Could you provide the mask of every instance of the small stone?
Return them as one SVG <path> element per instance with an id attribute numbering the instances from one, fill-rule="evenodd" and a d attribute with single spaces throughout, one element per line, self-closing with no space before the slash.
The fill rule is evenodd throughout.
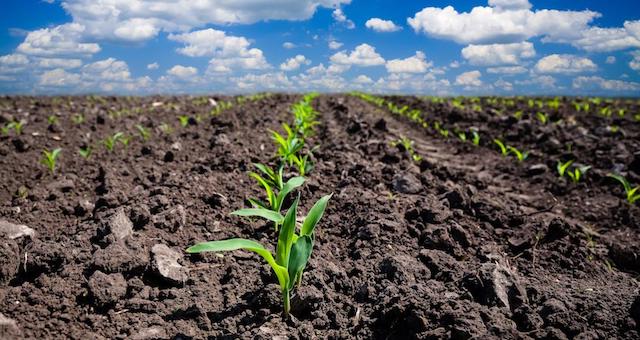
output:
<path id="1" fill-rule="evenodd" d="M 129 338 L 133 340 L 159 339 L 164 339 L 168 338 L 166 331 L 160 327 L 155 326 L 153 327 L 145 328 L 130 336 Z"/>
<path id="2" fill-rule="evenodd" d="M 97 306 L 101 308 L 108 308 L 114 306 L 120 299 L 126 295 L 127 289 L 127 284 L 122 274 L 117 273 L 113 274 L 106 274 L 100 271 L 96 271 L 90 278 L 88 284 L 91 294 Z"/>
<path id="3" fill-rule="evenodd" d="M 117 240 L 122 240 L 129 236 L 133 235 L 133 224 L 129 218 L 128 218 L 123 209 L 120 209 L 111 217 L 108 223 L 108 227 L 111 234 L 114 235 Z"/>
<path id="4" fill-rule="evenodd" d="M 419 193 L 422 189 L 422 183 L 415 176 L 411 174 L 406 173 L 404 174 L 398 174 L 394 176 L 392 183 L 394 191 L 401 193 L 410 194 L 414 194 Z"/>
<path id="5" fill-rule="evenodd" d="M 68 192 L 74 189 L 75 188 L 75 184 L 73 180 L 67 179 L 60 179 L 62 180 L 55 181 L 47 185 L 47 190 L 51 191 L 55 191 Z"/>
<path id="6" fill-rule="evenodd" d="M 31 228 L 25 225 L 20 225 L 9 222 L 5 220 L 0 220 L 0 235 L 1 235 L 9 239 L 16 239 L 27 236 L 33 238 L 36 232 Z"/>
<path id="7" fill-rule="evenodd" d="M 149 261 L 148 251 L 147 251 L 139 245 L 137 249 L 130 249 L 122 243 L 114 243 L 103 249 L 98 249 L 93 255 L 93 265 L 98 269 L 106 273 L 113 273 L 117 272 L 126 273 L 144 269 L 147 265 Z"/>
<path id="8" fill-rule="evenodd" d="M 177 206 L 153 217 L 155 226 L 161 229 L 166 229 L 172 232 L 174 232 L 180 229 L 186 225 L 186 211 L 182 205 L 177 205 Z"/>
<path id="9" fill-rule="evenodd" d="M 549 171 L 549 170 L 548 166 L 542 163 L 538 163 L 540 164 L 535 164 L 530 166 L 527 170 L 528 175 L 530 176 L 534 176 L 543 174 Z"/>
<path id="10" fill-rule="evenodd" d="M 21 332 L 17 325 L 16 321 L 12 319 L 7 317 L 0 312 L 0 338 L 5 339 L 18 338 L 21 334 Z"/>
<path id="11" fill-rule="evenodd" d="M 182 254 L 174 250 L 163 244 L 157 244 L 152 247 L 153 261 L 153 265 L 158 274 L 159 274 L 170 283 L 177 284 L 183 283 L 187 278 L 186 269 L 178 262 L 183 258 Z"/>

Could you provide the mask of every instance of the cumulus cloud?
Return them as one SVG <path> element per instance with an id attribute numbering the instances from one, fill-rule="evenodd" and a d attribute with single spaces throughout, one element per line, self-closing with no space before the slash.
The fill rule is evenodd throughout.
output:
<path id="1" fill-rule="evenodd" d="M 498 9 L 506 10 L 529 9 L 532 7 L 528 0 L 489 0 L 488 3 L 491 7 L 495 7 Z"/>
<path id="2" fill-rule="evenodd" d="M 481 72 L 477 70 L 466 72 L 465 72 L 457 76 L 455 84 L 458 85 L 470 87 L 477 87 L 482 85 L 483 83 L 480 78 L 481 76 Z"/>
<path id="3" fill-rule="evenodd" d="M 151 63 L 146 66 L 148 70 L 155 70 L 159 68 L 159 64 L 156 62 L 152 63 Z"/>
<path id="4" fill-rule="evenodd" d="M 640 50 L 631 52 L 633 58 L 629 63 L 629 67 L 634 70 L 636 71 L 640 71 Z"/>
<path id="5" fill-rule="evenodd" d="M 82 42 L 85 26 L 75 23 L 71 23 L 49 28 L 45 28 L 33 31 L 28 33 L 24 41 L 17 47 L 17 51 L 24 54 L 45 56 L 64 55 L 73 55 L 88 56 L 99 52 L 101 49 L 99 45 L 95 43 L 88 43 Z"/>
<path id="6" fill-rule="evenodd" d="M 616 57 L 614 56 L 608 56 L 606 59 L 606 64 L 615 64 L 616 62 Z"/>
<path id="7" fill-rule="evenodd" d="M 575 89 L 588 90 L 597 90 L 618 91 L 622 92 L 639 91 L 640 89 L 640 83 L 617 80 L 604 79 L 604 78 L 597 76 L 585 77 L 587 76 L 581 76 L 574 79 L 571 86 Z"/>
<path id="8" fill-rule="evenodd" d="M 263 54 L 262 50 L 255 48 L 250 48 L 250 43 L 245 37 L 231 36 L 227 36 L 225 32 L 209 28 L 202 30 L 179 34 L 170 34 L 168 39 L 184 43 L 185 47 L 176 49 L 178 53 L 192 57 L 212 56 L 213 57 L 210 61 L 208 71 L 216 73 L 229 72 L 236 68 L 248 70 L 255 70 L 266 69 L 270 67 Z"/>
<path id="9" fill-rule="evenodd" d="M 353 21 L 347 18 L 342 9 L 338 7 L 332 13 L 332 17 L 339 23 L 343 24 L 346 28 L 350 29 L 354 29 L 355 25 Z"/>
<path id="10" fill-rule="evenodd" d="M 531 58 L 535 56 L 536 53 L 533 44 L 529 42 L 521 42 L 523 43 L 500 44 L 478 45 L 470 45 L 462 49 L 462 56 L 473 65 L 487 66 L 504 65 L 515 65 L 520 64 L 521 59 Z"/>
<path id="11" fill-rule="evenodd" d="M 343 51 L 339 52 L 335 54 L 330 57 L 331 62 L 342 65 L 371 66 L 375 66 L 384 64 L 385 60 L 376 52 L 374 47 L 370 45 L 366 44 L 361 44 L 355 48 L 355 50 L 350 53 Z"/>
<path id="12" fill-rule="evenodd" d="M 587 72 L 596 70 L 597 66 L 588 58 L 565 54 L 553 54 L 540 59 L 535 66 L 535 72 L 544 74 L 561 73 L 566 74 Z"/>
<path id="13" fill-rule="evenodd" d="M 21 54 L 7 54 L 9 55 L 0 56 L 0 65 L 7 66 L 21 66 L 26 65 L 29 63 L 29 59 L 25 56 Z"/>
<path id="14" fill-rule="evenodd" d="M 292 49 L 296 47 L 296 45 L 294 43 L 290 42 L 284 42 L 282 46 L 284 47 L 282 48 L 288 49 Z"/>
<path id="15" fill-rule="evenodd" d="M 78 59 L 53 58 L 52 58 L 37 58 L 36 65 L 41 68 L 48 69 L 56 68 L 67 69 L 79 68 L 83 64 L 82 60 Z"/>
<path id="16" fill-rule="evenodd" d="M 296 56 L 288 59 L 283 63 L 279 66 L 282 71 L 291 71 L 299 69 L 301 65 L 308 65 L 312 62 L 303 55 L 296 55 Z"/>
<path id="17" fill-rule="evenodd" d="M 333 40 L 332 40 L 330 42 L 329 40 L 328 46 L 331 50 L 335 50 L 341 48 L 343 45 L 344 44 L 337 41 Z"/>
<path id="18" fill-rule="evenodd" d="M 572 39 L 564 39 L 560 38 L 556 39 L 549 38 L 543 39 L 543 41 L 569 43 L 575 47 L 591 52 L 610 52 L 635 47 L 640 47 L 640 37 L 638 32 L 640 25 L 640 20 L 636 21 L 626 21 L 623 27 L 619 28 L 607 28 L 593 27 L 582 30 L 578 38 Z"/>
<path id="19" fill-rule="evenodd" d="M 366 27 L 373 30 L 377 32 L 393 32 L 401 30 L 402 28 L 398 26 L 390 20 L 385 20 L 378 18 L 372 18 L 367 20 L 365 24 Z"/>
<path id="20" fill-rule="evenodd" d="M 430 7 L 425 8 L 408 19 L 408 24 L 418 33 L 423 33 L 436 38 L 451 40 L 464 44 L 475 44 L 508 43 L 520 42 L 535 36 L 543 36 L 552 39 L 566 39 L 579 36 L 579 33 L 586 29 L 589 23 L 601 15 L 599 13 L 587 10 L 583 11 L 569 11 L 547 10 L 532 11 L 527 8 L 517 7 L 497 7 L 498 3 L 503 5 L 510 1 L 492 1 L 493 7 L 475 7 L 469 12 L 458 13 L 451 5 L 444 8 Z"/>
<path id="21" fill-rule="evenodd" d="M 69 73 L 62 68 L 58 68 L 53 70 L 45 72 L 40 76 L 39 81 L 39 85 L 44 86 L 63 87 L 74 86 L 80 84 L 81 80 L 81 75 L 73 73 Z"/>
<path id="22" fill-rule="evenodd" d="M 130 79 L 130 71 L 126 62 L 112 58 L 109 58 L 85 65 L 82 69 L 82 72 L 86 75 L 92 76 L 96 79 L 115 81 L 125 81 Z"/>
<path id="23" fill-rule="evenodd" d="M 356 77 L 353 82 L 359 84 L 369 84 L 373 83 L 373 80 L 367 76 L 365 75 L 360 75 Z"/>
<path id="24" fill-rule="evenodd" d="M 198 72 L 197 68 L 189 66 L 177 65 L 176 65 L 167 71 L 167 74 L 176 77 L 180 79 L 185 80 L 193 79 L 193 77 L 197 76 Z"/>
<path id="25" fill-rule="evenodd" d="M 426 57 L 424 53 L 420 51 L 417 51 L 414 56 L 404 59 L 396 59 L 390 60 L 386 62 L 386 68 L 389 73 L 422 73 L 427 72 L 428 68 L 432 66 L 432 63 L 426 61 Z"/>
<path id="26" fill-rule="evenodd" d="M 197 1 L 185 0 L 168 1 L 140 0 L 133 2 L 129 0 L 67 0 L 62 3 L 63 8 L 73 17 L 73 21 L 86 27 L 86 34 L 95 37 L 124 40 L 137 41 L 149 39 L 156 36 L 160 31 L 172 32 L 185 31 L 210 24 L 224 25 L 229 24 L 249 24 L 261 21 L 272 20 L 305 20 L 310 18 L 319 7 L 331 8 L 350 3 L 351 0 L 283 0 L 275 2 L 247 0 L 228 1 L 224 0 L 201 0 Z"/>

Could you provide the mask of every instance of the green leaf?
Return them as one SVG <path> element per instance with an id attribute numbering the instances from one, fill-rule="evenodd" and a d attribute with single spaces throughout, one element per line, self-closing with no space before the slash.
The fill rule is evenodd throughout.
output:
<path id="1" fill-rule="evenodd" d="M 275 182 L 276 177 L 275 173 L 272 169 L 265 165 L 260 163 L 254 163 L 254 166 L 257 168 L 262 172 L 273 182 Z"/>
<path id="2" fill-rule="evenodd" d="M 607 176 L 614 179 L 618 181 L 623 185 L 625 192 L 626 193 L 628 193 L 631 189 L 632 191 L 631 185 L 623 176 L 615 174 L 611 174 L 611 173 L 607 175 Z"/>
<path id="3" fill-rule="evenodd" d="M 296 282 L 301 275 L 307 264 L 312 252 L 313 244 L 312 237 L 305 235 L 299 237 L 292 247 L 290 256 L 288 264 L 289 284 L 288 288 L 289 290 L 293 289 Z"/>
<path id="4" fill-rule="evenodd" d="M 262 208 L 249 208 L 245 209 L 242 209 L 234 211 L 230 214 L 233 215 L 246 217 L 250 217 L 254 216 L 257 217 L 261 217 L 273 222 L 278 223 L 282 223 L 284 217 L 278 212 Z"/>
<path id="5" fill-rule="evenodd" d="M 297 207 L 299 202 L 299 198 L 298 196 L 294 202 L 288 210 L 282 222 L 282 226 L 280 230 L 277 243 L 276 258 L 277 263 L 283 266 L 287 266 L 289 261 L 290 252 L 293 240 L 295 234 L 296 224 Z"/>
<path id="6" fill-rule="evenodd" d="M 314 232 L 315 227 L 323 215 L 329 200 L 333 194 L 329 194 L 319 199 L 310 210 L 305 219 L 301 228 L 300 235 L 305 235 L 312 236 Z"/>
<path id="7" fill-rule="evenodd" d="M 268 182 L 259 175 L 257 173 L 251 172 L 250 171 L 249 176 L 255 179 L 258 183 L 264 187 L 267 197 L 267 199 L 271 207 L 274 208 L 276 203 L 275 196 L 273 190 Z"/>
<path id="8" fill-rule="evenodd" d="M 277 264 L 269 250 L 268 250 L 258 242 L 246 239 L 236 238 L 226 240 L 214 241 L 199 243 L 186 249 L 186 252 L 191 253 L 214 252 L 218 252 L 238 250 L 242 249 L 254 252 L 261 256 L 273 269 L 278 279 L 280 285 L 283 289 L 289 286 L 289 276 L 286 268 Z"/>
<path id="9" fill-rule="evenodd" d="M 283 202 L 286 197 L 291 191 L 300 186 L 304 183 L 305 179 L 304 177 L 293 177 L 286 182 L 283 186 L 282 190 L 278 194 L 275 201 L 275 205 L 273 207 L 275 211 L 280 211 Z"/>

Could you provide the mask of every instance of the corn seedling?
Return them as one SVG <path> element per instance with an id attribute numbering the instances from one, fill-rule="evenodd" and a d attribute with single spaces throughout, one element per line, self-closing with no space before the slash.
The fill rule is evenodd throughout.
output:
<path id="1" fill-rule="evenodd" d="M 304 177 L 293 177 L 283 184 L 282 188 L 277 194 L 272 186 L 260 176 L 252 172 L 250 176 L 258 181 L 258 182 L 265 190 L 267 198 L 267 202 L 265 203 L 255 199 L 249 199 L 250 203 L 255 207 L 251 208 L 238 210 L 231 213 L 232 215 L 245 216 L 255 216 L 262 217 L 274 222 L 276 232 L 278 227 L 282 222 L 283 217 L 280 213 L 285 198 L 295 189 L 301 186 L 305 181 Z"/>
<path id="2" fill-rule="evenodd" d="M 109 152 L 112 152 L 116 144 L 124 135 L 122 132 L 118 132 L 113 135 L 106 138 L 103 142 L 106 148 Z"/>
<path id="3" fill-rule="evenodd" d="M 626 196 L 627 201 L 632 204 L 636 201 L 640 199 L 640 186 L 631 187 L 632 186 L 625 177 L 617 174 L 610 174 L 606 175 L 616 180 L 622 184 L 624 188 Z"/>
<path id="4" fill-rule="evenodd" d="M 315 235 L 314 231 L 324 212 L 331 195 L 327 195 L 318 200 L 311 209 L 297 232 L 296 222 L 299 197 L 294 201 L 282 221 L 282 227 L 279 232 L 276 250 L 275 259 L 272 253 L 260 243 L 252 240 L 238 238 L 225 240 L 200 243 L 187 249 L 187 253 L 220 252 L 238 250 L 242 249 L 254 252 L 261 256 L 272 268 L 278 280 L 282 296 L 284 313 L 285 317 L 289 315 L 290 309 L 290 295 L 296 286 L 301 284 L 304 270 L 310 257 L 314 245 Z"/>
<path id="5" fill-rule="evenodd" d="M 523 115 L 523 111 L 517 111 L 514 113 L 514 117 L 519 120 L 521 119 Z"/>
<path id="6" fill-rule="evenodd" d="M 395 147 L 399 145 L 401 145 L 405 151 L 409 154 L 410 158 L 415 162 L 419 162 L 422 160 L 422 156 L 418 155 L 414 148 L 413 149 L 414 141 L 404 136 L 401 137 L 401 138 L 397 140 L 392 142 L 391 145 Z"/>
<path id="7" fill-rule="evenodd" d="M 127 148 L 131 140 L 131 137 L 123 134 L 120 138 L 119 140 L 120 142 L 124 147 L 125 148 Z"/>
<path id="8" fill-rule="evenodd" d="M 9 123 L 8 122 L 7 127 L 8 129 L 6 133 L 7 134 L 10 129 L 13 129 L 16 133 L 17 135 L 21 135 L 25 123 L 23 122 L 25 121 L 13 121 Z"/>
<path id="9" fill-rule="evenodd" d="M 55 172 L 56 162 L 60 154 L 62 149 L 61 148 L 57 148 L 52 151 L 45 149 L 42 151 L 43 156 L 41 160 L 41 163 L 47 167 L 51 173 L 52 174 Z"/>
<path id="10" fill-rule="evenodd" d="M 296 136 L 294 132 L 288 124 L 284 123 L 282 125 L 287 134 L 286 138 L 277 132 L 275 131 L 271 131 L 273 139 L 278 147 L 277 152 L 281 159 L 289 163 L 289 165 L 293 165 L 294 161 L 293 158 L 301 151 L 304 146 L 304 141 Z"/>
<path id="11" fill-rule="evenodd" d="M 547 123 L 549 120 L 549 118 L 547 114 L 541 112 L 537 112 L 536 115 L 539 121 L 543 124 L 547 124 Z"/>
<path id="12" fill-rule="evenodd" d="M 91 156 L 92 152 L 92 150 L 91 146 L 87 146 L 83 148 L 79 148 L 78 152 L 83 158 L 87 159 Z"/>
<path id="13" fill-rule="evenodd" d="M 494 143 L 499 147 L 501 154 L 503 157 L 508 155 L 509 151 L 507 148 L 507 147 L 502 141 L 498 139 L 494 139 Z"/>
<path id="14" fill-rule="evenodd" d="M 180 124 L 183 128 L 187 127 L 189 124 L 189 116 L 185 115 L 183 115 L 178 117 Z"/>
<path id="15" fill-rule="evenodd" d="M 291 156 L 291 160 L 293 164 L 297 169 L 300 176 L 304 176 L 309 172 L 310 172 L 312 168 L 312 164 L 309 160 L 309 154 L 305 154 L 304 156 L 299 154 L 295 154 Z"/>
<path id="16" fill-rule="evenodd" d="M 564 176 L 566 172 L 573 163 L 575 161 L 571 160 L 568 160 L 570 161 L 564 162 L 558 161 L 557 164 L 556 168 L 558 173 L 560 177 L 563 177 Z"/>
<path id="17" fill-rule="evenodd" d="M 57 125 L 58 121 L 58 117 L 54 115 L 50 115 L 49 117 L 48 115 L 47 121 L 49 125 Z"/>
<path id="18" fill-rule="evenodd" d="M 567 176 L 571 179 L 573 183 L 577 184 L 580 180 L 586 173 L 591 167 L 592 166 L 580 166 L 582 167 L 577 167 L 572 170 L 568 170 L 567 172 Z"/>
<path id="19" fill-rule="evenodd" d="M 136 127 L 141 137 L 144 141 L 148 141 L 151 135 L 151 133 L 149 129 L 147 129 L 141 125 L 137 123 Z"/>
<path id="20" fill-rule="evenodd" d="M 479 146 L 480 142 L 480 136 L 478 132 L 474 130 L 472 132 L 472 142 L 475 146 Z"/>
<path id="21" fill-rule="evenodd" d="M 527 159 L 529 155 L 529 152 L 524 152 L 520 151 L 516 148 L 512 146 L 507 146 L 508 152 L 513 154 L 516 156 L 517 160 L 521 162 Z"/>
<path id="22" fill-rule="evenodd" d="M 163 123 L 159 125 L 159 129 L 161 130 L 163 134 L 169 135 L 173 132 L 173 128 L 169 125 L 167 123 Z"/>
<path id="23" fill-rule="evenodd" d="M 72 117 L 72 121 L 76 124 L 78 125 L 83 123 L 85 121 L 85 117 L 81 114 L 76 114 Z"/>

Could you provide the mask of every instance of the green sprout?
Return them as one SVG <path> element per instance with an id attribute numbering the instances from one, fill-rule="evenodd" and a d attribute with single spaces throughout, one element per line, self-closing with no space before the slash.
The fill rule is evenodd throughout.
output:
<path id="1" fill-rule="evenodd" d="M 0 128 L 1 133 L 4 135 L 8 135 L 11 130 L 14 127 L 10 124 L 12 123 L 9 123 Z"/>
<path id="2" fill-rule="evenodd" d="M 185 115 L 181 115 L 183 116 L 179 116 L 178 118 L 180 122 L 180 125 L 184 128 L 188 126 L 189 124 L 189 116 Z"/>
<path id="3" fill-rule="evenodd" d="M 508 155 L 509 151 L 506 146 L 502 141 L 498 139 L 493 139 L 494 142 L 500 149 L 502 156 L 506 156 Z"/>
<path id="4" fill-rule="evenodd" d="M 521 119 L 523 115 L 523 111 L 519 110 L 521 111 L 517 111 L 514 113 L 514 117 L 519 120 Z"/>
<path id="5" fill-rule="evenodd" d="M 583 176 L 591 167 L 592 166 L 580 166 L 582 167 L 577 167 L 573 169 L 573 171 L 569 170 L 568 172 L 567 170 L 567 174 L 572 181 L 573 183 L 577 184 Z"/>
<path id="6" fill-rule="evenodd" d="M 472 143 L 476 146 L 478 146 L 480 143 L 480 136 L 478 132 L 474 130 L 472 132 Z"/>
<path id="7" fill-rule="evenodd" d="M 542 124 L 546 124 L 549 120 L 549 118 L 547 114 L 541 112 L 537 112 L 536 115 L 538 119 Z"/>
<path id="8" fill-rule="evenodd" d="M 161 130 L 163 134 L 170 135 L 173 131 L 172 127 L 168 124 L 167 123 L 163 123 L 159 125 L 159 129 Z"/>
<path id="9" fill-rule="evenodd" d="M 21 135 L 22 133 L 23 128 L 25 124 L 25 122 L 23 121 L 13 121 L 6 125 L 8 129 L 5 134 L 8 134 L 8 131 L 13 128 L 17 135 Z"/>
<path id="10" fill-rule="evenodd" d="M 42 153 L 43 153 L 43 158 L 41 159 L 41 163 L 47 167 L 51 173 L 52 174 L 55 172 L 56 162 L 62 150 L 61 148 L 57 148 L 52 151 L 47 150 L 49 149 L 44 149 Z"/>
<path id="11" fill-rule="evenodd" d="M 640 200 L 640 185 L 632 188 L 632 186 L 625 177 L 618 174 L 613 174 L 609 173 L 607 176 L 612 178 L 616 180 L 622 184 L 624 188 L 626 194 L 626 198 L 629 203 L 633 204 L 635 201 Z"/>
<path id="12" fill-rule="evenodd" d="M 462 142 L 466 142 L 467 140 L 467 136 L 465 132 L 463 131 L 461 131 L 456 134 L 458 137 Z"/>
<path id="13" fill-rule="evenodd" d="M 560 177 L 563 177 L 568 168 L 573 164 L 574 160 L 570 160 L 564 163 L 558 160 L 556 168 L 558 173 Z"/>
<path id="14" fill-rule="evenodd" d="M 288 124 L 284 123 L 282 125 L 287 134 L 286 138 L 277 132 L 275 131 L 271 131 L 273 139 L 278 147 L 277 153 L 281 158 L 282 160 L 287 161 L 291 166 L 294 162 L 294 158 L 297 154 L 304 146 L 304 141 L 296 136 L 294 132 Z"/>
<path id="15" fill-rule="evenodd" d="M 508 152 L 513 153 L 520 162 L 521 162 L 527 159 L 529 155 L 529 152 L 522 152 L 520 151 L 516 148 L 512 146 L 507 146 Z"/>
<path id="16" fill-rule="evenodd" d="M 281 190 L 276 194 L 273 187 L 272 187 L 261 177 L 255 173 L 251 173 L 250 176 L 258 181 L 258 182 L 265 190 L 267 197 L 267 204 L 255 199 L 249 199 L 254 208 L 241 209 L 231 213 L 232 215 L 245 216 L 257 216 L 262 217 L 274 222 L 276 232 L 283 218 L 280 212 L 285 199 L 292 191 L 303 184 L 305 180 L 304 177 L 294 177 L 288 180 L 283 186 Z"/>
<path id="17" fill-rule="evenodd" d="M 324 212 L 331 194 L 320 198 L 313 206 L 304 220 L 298 233 L 296 233 L 296 221 L 299 196 L 285 214 L 278 237 L 275 259 L 272 253 L 260 243 L 252 240 L 238 238 L 200 243 L 186 249 L 187 253 L 219 252 L 230 251 L 242 249 L 254 252 L 261 256 L 270 266 L 276 275 L 280 286 L 282 296 L 285 318 L 290 312 L 290 296 L 296 285 L 301 285 L 303 273 L 311 254 L 314 245 L 315 237 L 314 231 Z"/>
<path id="18" fill-rule="evenodd" d="M 92 150 L 91 146 L 86 146 L 83 148 L 79 148 L 78 152 L 83 158 L 87 159 L 91 156 L 92 152 Z"/>
<path id="19" fill-rule="evenodd" d="M 300 176 L 304 176 L 312 169 L 312 165 L 310 161 L 309 160 L 309 154 L 302 155 L 296 154 L 295 154 L 291 156 L 291 160 L 292 162 L 296 167 Z"/>
<path id="20" fill-rule="evenodd" d="M 58 117 L 54 115 L 50 115 L 49 117 L 48 115 L 47 121 L 49 125 L 57 125 L 58 121 Z"/>
<path id="21" fill-rule="evenodd" d="M 131 137 L 123 134 L 120 138 L 119 140 L 120 142 L 124 147 L 125 148 L 127 148 L 131 140 Z"/>
<path id="22" fill-rule="evenodd" d="M 83 123 L 85 121 L 85 117 L 81 114 L 76 114 L 72 117 L 72 121 L 76 124 L 78 125 Z"/>
<path id="23" fill-rule="evenodd" d="M 144 141 L 148 141 L 151 135 L 151 133 L 149 129 L 147 129 L 141 125 L 139 124 L 138 124 L 135 126 L 139 133 L 141 137 Z"/>
<path id="24" fill-rule="evenodd" d="M 413 146 L 414 145 L 414 141 L 413 141 L 407 137 L 403 136 L 397 140 L 392 142 L 391 141 L 391 145 L 395 147 L 399 145 L 401 145 L 404 150 L 408 153 L 411 159 L 415 162 L 419 162 L 423 159 L 415 150 Z"/>
<path id="25" fill-rule="evenodd" d="M 113 135 L 106 138 L 103 143 L 109 152 L 112 152 L 118 140 L 125 136 L 122 132 L 118 132 Z"/>

